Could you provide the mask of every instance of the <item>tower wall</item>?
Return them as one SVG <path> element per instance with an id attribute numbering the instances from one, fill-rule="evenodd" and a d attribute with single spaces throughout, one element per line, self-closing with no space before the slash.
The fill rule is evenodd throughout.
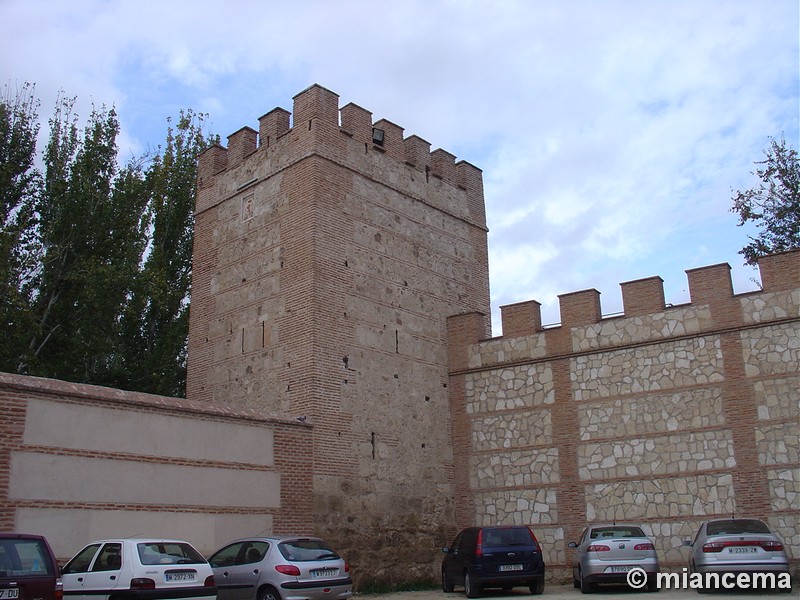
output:
<path id="1" fill-rule="evenodd" d="M 450 412 L 448 396 L 446 317 L 467 311 L 489 312 L 486 232 L 481 171 L 441 150 L 430 152 L 428 143 L 415 136 L 403 140 L 403 129 L 350 103 L 342 109 L 339 123 L 338 96 L 316 84 L 294 97 L 293 123 L 288 128 L 288 112 L 278 108 L 260 119 L 259 136 L 247 127 L 229 137 L 228 148 L 214 147 L 202 154 L 199 167 L 187 391 L 188 399 L 232 407 L 254 408 L 307 417 L 313 428 L 315 532 L 328 538 L 351 561 L 356 578 L 366 573 L 387 582 L 430 577 L 454 510 Z M 373 142 L 373 127 L 384 132 L 382 143 Z"/>

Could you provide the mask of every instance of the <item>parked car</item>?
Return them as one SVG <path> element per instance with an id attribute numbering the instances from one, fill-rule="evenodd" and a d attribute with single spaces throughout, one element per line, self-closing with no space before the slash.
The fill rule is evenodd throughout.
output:
<path id="1" fill-rule="evenodd" d="M 62 600 L 63 596 L 62 584 L 56 558 L 49 544 L 44 536 L 34 534 L 12 533 L 0 533 L 0 600 Z"/>
<path id="2" fill-rule="evenodd" d="M 580 588 L 582 593 L 590 593 L 594 591 L 598 583 L 627 583 L 628 572 L 637 567 L 647 572 L 647 589 L 652 592 L 658 591 L 657 577 L 660 567 L 654 544 L 645 534 L 639 525 L 612 523 L 591 525 L 584 529 L 579 542 L 569 542 L 568 547 L 575 549 L 572 571 L 573 584 L 575 588 Z"/>
<path id="3" fill-rule="evenodd" d="M 352 596 L 352 583 L 347 562 L 322 539 L 314 537 L 281 536 L 277 537 L 259 537 L 239 539 L 223 547 L 210 556 L 209 560 L 217 582 L 219 600 L 344 600 Z"/>
<path id="4" fill-rule="evenodd" d="M 478 597 L 484 588 L 497 587 L 507 591 L 517 586 L 527 586 L 532 594 L 541 594 L 544 589 L 545 565 L 540 546 L 532 530 L 525 526 L 492 526 L 488 527 L 469 527 L 458 533 L 451 546 L 443 548 L 444 556 L 441 568 L 443 592 L 453 592 L 456 585 L 463 585 L 468 598 Z"/>
<path id="5" fill-rule="evenodd" d="M 215 600 L 217 592 L 211 567 L 203 556 L 187 542 L 179 540 L 168 540 L 128 538 L 95 541 L 89 544 L 74 556 L 62 569 L 62 578 L 65 596 L 70 600 L 151 600 L 155 599 Z"/>
<path id="6" fill-rule="evenodd" d="M 789 562 L 783 542 L 769 527 L 765 522 L 758 519 L 742 518 L 724 518 L 706 521 L 701 524 L 693 540 L 684 540 L 684 545 L 691 548 L 688 566 L 690 572 L 706 573 L 710 572 L 725 573 L 762 572 L 789 573 Z"/>

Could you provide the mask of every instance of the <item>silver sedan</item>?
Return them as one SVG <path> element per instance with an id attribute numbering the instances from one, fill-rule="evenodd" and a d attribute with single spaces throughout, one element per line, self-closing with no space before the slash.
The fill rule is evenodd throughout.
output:
<path id="1" fill-rule="evenodd" d="M 582 593 L 594 592 L 598 583 L 627 583 L 628 572 L 635 568 L 640 568 L 647 573 L 647 590 L 658 591 L 656 576 L 660 569 L 657 554 L 653 543 L 645 534 L 640 526 L 631 524 L 609 523 L 591 525 L 584 530 L 579 542 L 571 542 L 568 547 L 575 549 L 573 560 L 573 583 L 575 588 L 580 588 Z"/>
<path id="2" fill-rule="evenodd" d="M 696 573 L 789 572 L 788 558 L 782 540 L 772 532 L 767 524 L 759 519 L 741 518 L 726 518 L 707 521 L 701 524 L 693 540 L 683 542 L 692 549 L 689 561 L 689 572 Z"/>

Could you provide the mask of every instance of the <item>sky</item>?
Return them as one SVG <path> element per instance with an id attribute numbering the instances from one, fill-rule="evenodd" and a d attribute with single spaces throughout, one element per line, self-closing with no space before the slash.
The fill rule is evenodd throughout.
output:
<path id="1" fill-rule="evenodd" d="M 757 232 L 752 226 L 741 227 L 730 209 L 735 191 L 757 185 L 754 172 L 772 137 L 800 147 L 800 2 L 793 0 L 241 0 L 0 0 L 0 89 L 34 83 L 44 129 L 59 96 L 76 97 L 76 112 L 85 118 L 95 106 L 114 106 L 121 122 L 120 157 L 136 156 L 164 142 L 167 121 L 186 109 L 209 114 L 209 129 L 224 139 L 243 126 L 258 127 L 258 117 L 278 106 L 291 111 L 293 95 L 316 83 L 340 95 L 340 107 L 352 102 L 404 128 L 404 136 L 416 135 L 482 169 L 488 230 L 493 335 L 501 335 L 499 306 L 530 300 L 541 302 L 543 324 L 559 323 L 558 295 L 589 289 L 599 290 L 603 315 L 622 312 L 620 283 L 655 276 L 662 277 L 668 305 L 690 302 L 686 270 L 728 262 L 736 294 L 758 289 L 758 271 L 744 264 L 739 252 Z"/>

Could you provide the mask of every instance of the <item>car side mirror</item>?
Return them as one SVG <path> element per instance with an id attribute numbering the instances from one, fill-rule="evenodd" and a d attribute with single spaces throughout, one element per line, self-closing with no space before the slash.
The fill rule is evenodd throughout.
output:
<path id="1" fill-rule="evenodd" d="M 450 552 L 450 548 L 448 547 L 443 547 L 441 552 L 448 553 Z"/>
<path id="2" fill-rule="evenodd" d="M 570 542 L 568 545 L 569 548 L 573 548 L 573 549 L 578 547 L 578 544 L 574 542 Z"/>
<path id="3" fill-rule="evenodd" d="M 692 545 L 693 545 L 691 540 L 683 540 L 682 542 L 682 546 L 685 547 L 692 547 Z"/>

